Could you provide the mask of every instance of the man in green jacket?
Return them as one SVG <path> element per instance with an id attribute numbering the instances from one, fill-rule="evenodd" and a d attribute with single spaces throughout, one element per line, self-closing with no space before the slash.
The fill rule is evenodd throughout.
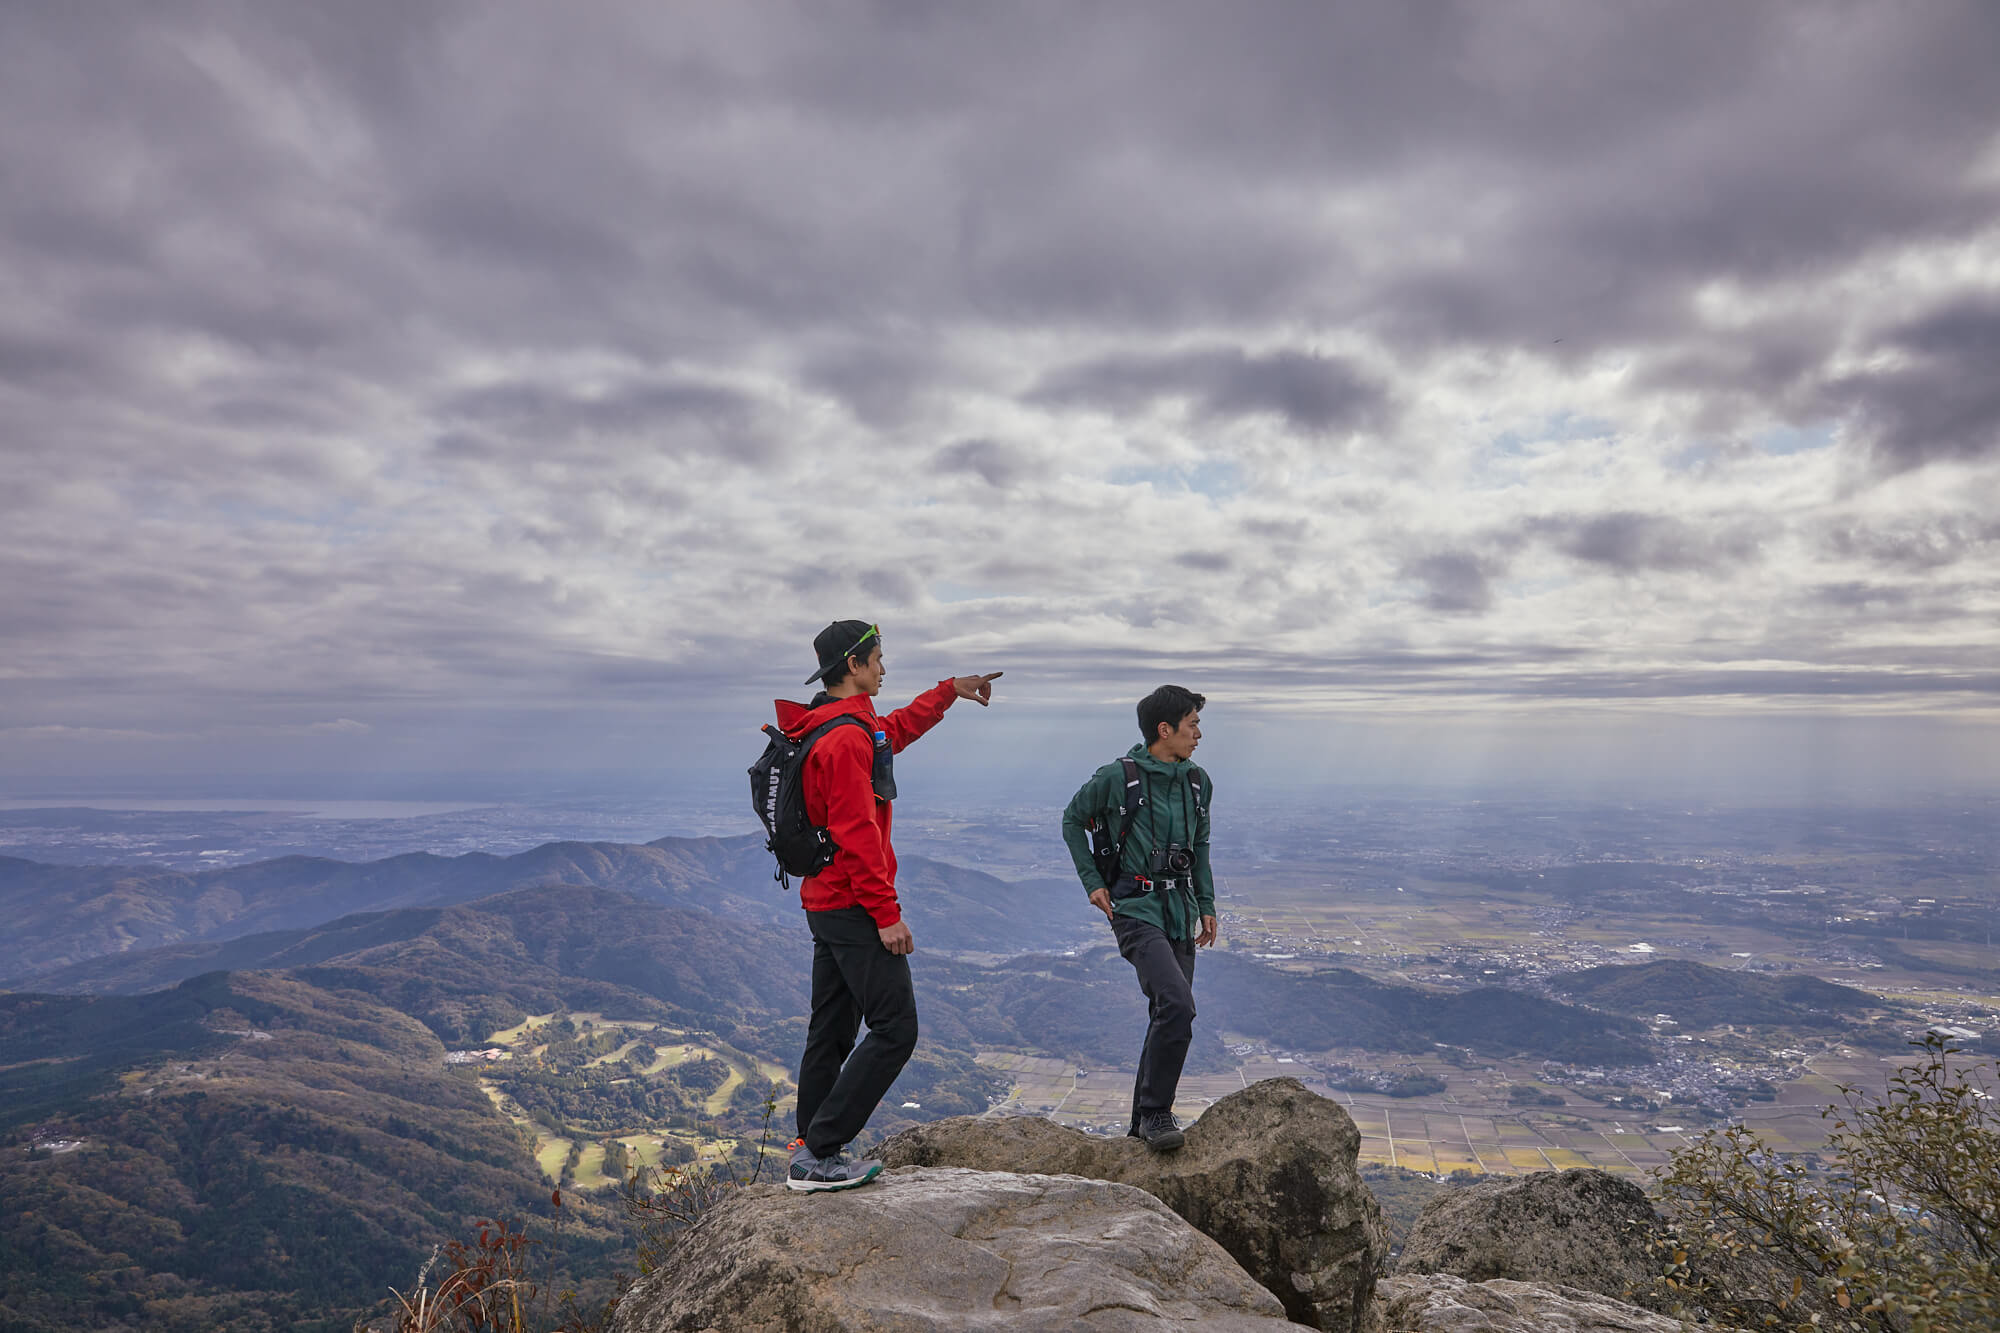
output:
<path id="1" fill-rule="evenodd" d="M 1077 792 L 1063 812 L 1063 836 L 1091 903 L 1106 915 L 1149 1003 L 1150 1021 L 1138 1064 L 1129 1132 L 1156 1152 L 1181 1148 L 1184 1138 L 1171 1109 L 1191 1039 L 1195 1008 L 1192 991 L 1196 947 L 1213 945 L 1217 932 L 1210 855 L 1210 788 L 1206 775 L 1190 759 L 1201 738 L 1199 714 L 1206 698 L 1179 686 L 1165 684 L 1139 702 L 1137 714 L 1143 740 L 1122 760 L 1103 765 Z M 1092 855 L 1088 832 L 1115 840 L 1125 824 L 1128 761 L 1143 799 L 1129 820 L 1114 882 L 1107 884 Z"/>

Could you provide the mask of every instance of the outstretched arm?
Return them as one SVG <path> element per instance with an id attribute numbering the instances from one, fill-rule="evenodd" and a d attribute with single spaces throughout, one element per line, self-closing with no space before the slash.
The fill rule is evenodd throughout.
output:
<path id="1" fill-rule="evenodd" d="M 949 707 L 960 698 L 976 700 L 982 707 L 990 705 L 993 681 L 1003 673 L 995 672 L 988 675 L 953 678 L 941 681 L 903 708 L 892 711 L 881 720 L 893 751 L 898 753 L 935 726 Z"/>
<path id="2" fill-rule="evenodd" d="M 918 696 L 909 704 L 884 716 L 880 720 L 893 752 L 900 752 L 938 723 L 957 697 L 952 680 L 944 680 Z"/>

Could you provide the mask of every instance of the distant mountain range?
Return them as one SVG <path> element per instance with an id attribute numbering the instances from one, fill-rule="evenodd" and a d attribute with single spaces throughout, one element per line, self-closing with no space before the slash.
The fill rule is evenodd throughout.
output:
<path id="1" fill-rule="evenodd" d="M 554 842 L 510 857 L 476 853 L 452 857 L 415 853 L 364 864 L 295 856 L 195 874 L 145 867 L 74 867 L 0 858 L 0 910 L 13 928 L 0 940 L 0 988 L 57 990 L 114 988 L 103 978 L 117 974 L 126 988 L 142 988 L 217 967 L 239 966 L 221 946 L 243 936 L 303 931 L 358 913 L 437 908 L 481 899 L 514 888 L 559 885 L 611 889 L 666 906 L 690 908 L 763 925 L 799 920 L 797 893 L 773 883 L 771 858 L 755 835 L 735 838 L 662 839 L 646 844 Z M 922 948 L 1005 954 L 1065 948 L 1085 937 L 1094 918 L 1077 886 L 1048 880 L 1014 882 L 919 857 L 904 857 L 899 880 L 905 911 Z M 184 950 L 150 978 L 84 964 L 165 945 Z"/>

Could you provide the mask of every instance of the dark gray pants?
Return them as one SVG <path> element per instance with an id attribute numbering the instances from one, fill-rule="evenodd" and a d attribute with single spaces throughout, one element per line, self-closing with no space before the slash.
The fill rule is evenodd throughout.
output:
<path id="1" fill-rule="evenodd" d="M 1149 1021 L 1135 1080 L 1131 1128 L 1136 1129 L 1141 1114 L 1171 1109 L 1192 1037 L 1192 1025 L 1196 1012 L 1192 989 L 1196 951 L 1193 940 L 1170 940 L 1163 930 L 1149 923 L 1120 916 L 1112 922 L 1121 953 L 1134 968 L 1149 1005 Z"/>
<path id="2" fill-rule="evenodd" d="M 842 1149 L 858 1135 L 913 1053 L 919 1032 L 908 956 L 892 954 L 882 945 L 875 923 L 865 910 L 857 907 L 806 913 L 814 942 L 811 1008 L 806 1044 L 798 1072 L 797 1131 L 814 1155 L 825 1156 Z M 856 1050 L 856 1036 L 864 1019 L 869 1031 Z"/>

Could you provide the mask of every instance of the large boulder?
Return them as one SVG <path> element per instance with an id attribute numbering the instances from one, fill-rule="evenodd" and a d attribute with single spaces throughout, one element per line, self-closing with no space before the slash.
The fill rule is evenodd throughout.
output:
<path id="1" fill-rule="evenodd" d="M 1681 1321 L 1582 1289 L 1502 1279 L 1473 1283 L 1451 1275 L 1399 1275 L 1382 1282 L 1380 1289 L 1388 1333 L 1682 1333 Z"/>
<path id="2" fill-rule="evenodd" d="M 1371 1296 L 1389 1247 L 1378 1205 L 1356 1171 L 1360 1134 L 1345 1109 L 1288 1078 L 1265 1080 L 1217 1101 L 1187 1129 L 1184 1148 L 1169 1154 L 1152 1154 L 1137 1139 L 1094 1137 L 1038 1117 L 952 1117 L 895 1134 L 874 1154 L 893 1166 L 955 1166 L 982 1170 L 1069 1174 L 1132 1185 L 1148 1192 L 1213 1240 L 1282 1302 L 1290 1320 L 1341 1333 L 1373 1333 L 1376 1317 Z"/>
<path id="3" fill-rule="evenodd" d="M 1644 1191 L 1632 1182 L 1597 1169 L 1574 1169 L 1486 1179 L 1441 1193 L 1427 1203 L 1406 1238 L 1396 1269 L 1398 1275 L 1447 1274 L 1476 1283 L 1498 1278 L 1567 1286 L 1658 1309 L 1670 1299 L 1661 1279 L 1667 1260 L 1653 1249 L 1664 1226 Z"/>
<path id="4" fill-rule="evenodd" d="M 777 1185 L 753 1186 L 729 1196 L 675 1245 L 662 1265 L 637 1283 L 616 1308 L 611 1333 L 1035 1333 L 1138 1333 L 1191 1328 L 1227 1333 L 1284 1333 L 1282 1306 L 1217 1246 L 1140 1189 L 1070 1176 L 1002 1174 L 953 1169 L 901 1169 L 857 1190 L 801 1196 Z"/>

